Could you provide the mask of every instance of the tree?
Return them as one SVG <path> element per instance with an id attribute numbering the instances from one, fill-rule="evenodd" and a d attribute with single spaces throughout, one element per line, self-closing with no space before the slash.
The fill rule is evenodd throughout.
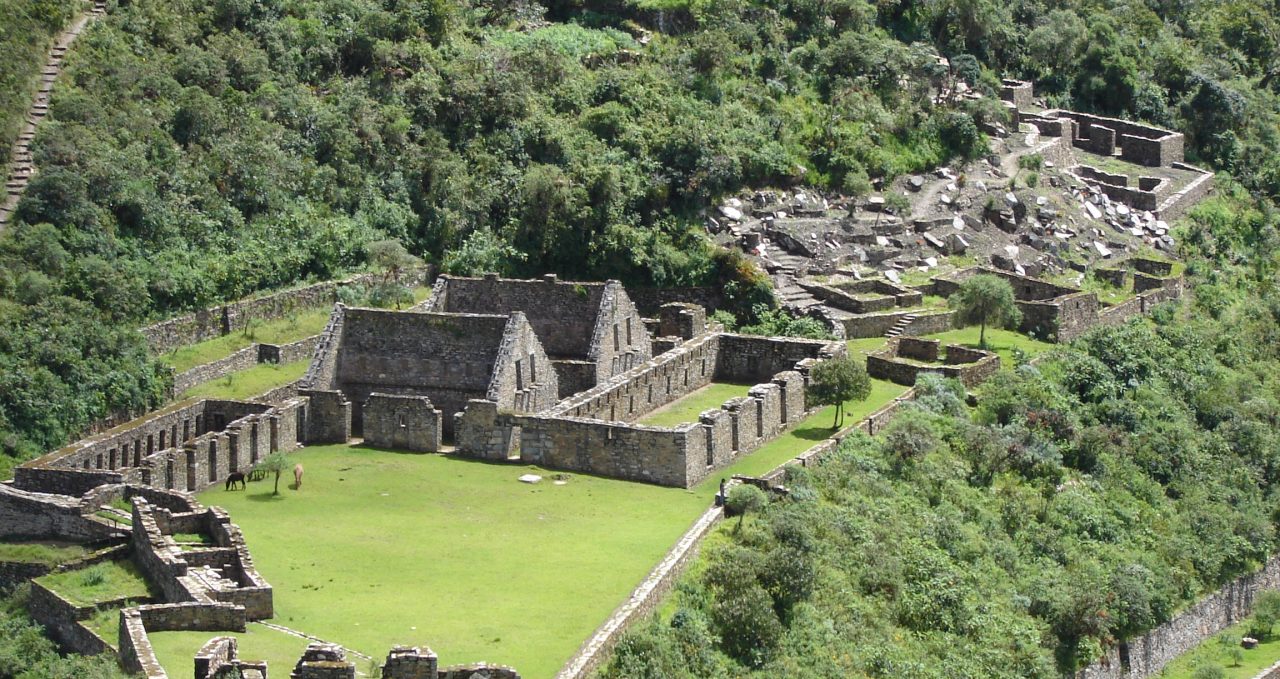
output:
<path id="1" fill-rule="evenodd" d="M 390 306 L 393 302 L 398 310 L 406 300 L 412 301 L 412 297 L 408 290 L 400 283 L 400 277 L 405 271 L 421 265 L 421 260 L 410 254 L 398 240 L 392 239 L 370 242 L 366 247 L 366 253 L 371 263 L 383 272 L 382 280 L 370 296 L 378 306 Z"/>
<path id="2" fill-rule="evenodd" d="M 1280 591 L 1268 590 L 1261 593 L 1255 602 L 1253 614 L 1253 622 L 1250 630 L 1252 635 L 1260 639 L 1269 637 L 1273 626 L 1280 621 Z"/>
<path id="3" fill-rule="evenodd" d="M 764 507 L 768 499 L 764 492 L 755 486 L 743 483 L 733 487 L 729 492 L 725 504 L 727 510 L 731 513 L 739 515 L 739 521 L 736 528 L 740 528 L 746 513 L 757 511 Z"/>
<path id="4" fill-rule="evenodd" d="M 1017 308 L 1012 287 L 1008 282 L 994 275 L 984 274 L 974 276 L 963 282 L 956 293 L 952 295 L 949 301 L 951 308 L 956 311 L 955 320 L 957 327 L 966 327 L 976 323 L 980 325 L 980 346 L 985 349 L 985 328 L 990 324 L 1009 328 L 1016 327 L 1022 320 L 1021 311 Z"/>
<path id="5" fill-rule="evenodd" d="M 871 389 L 871 382 L 864 365 L 861 361 L 845 356 L 825 361 L 814 367 L 808 393 L 813 402 L 823 405 L 835 406 L 835 418 L 832 429 L 838 429 L 843 423 L 846 403 L 850 401 L 863 401 L 869 396 Z"/>
<path id="6" fill-rule="evenodd" d="M 279 482 L 282 472 L 290 468 L 292 461 L 284 453 L 276 452 L 269 455 L 257 464 L 257 469 L 269 472 L 274 472 L 274 488 L 273 495 L 279 495 Z"/>

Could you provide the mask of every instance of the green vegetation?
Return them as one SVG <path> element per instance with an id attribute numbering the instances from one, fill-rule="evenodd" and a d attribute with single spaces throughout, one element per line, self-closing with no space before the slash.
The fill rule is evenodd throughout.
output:
<path id="1" fill-rule="evenodd" d="M 244 330 L 176 349 L 163 355 L 161 359 L 177 373 L 224 358 L 255 343 L 286 344 L 318 334 L 323 330 L 331 315 L 333 308 L 323 307 L 304 311 L 283 318 L 262 322 L 254 322 Z"/>
<path id="2" fill-rule="evenodd" d="M 0 4 L 0 16 L 6 17 L 0 33 L 0 53 L 5 57 L 0 62 L 0 148 L 5 150 L 2 156 L 7 176 L 10 149 L 18 136 L 38 86 L 38 80 L 54 36 L 65 27 L 76 12 L 85 9 L 86 3 L 79 0 L 2 0 Z"/>
<path id="3" fill-rule="evenodd" d="M 998 327 L 1015 328 L 1021 323 L 1022 314 L 1016 305 L 1012 285 L 1006 280 L 995 275 L 982 274 L 971 277 L 963 281 L 956 292 L 949 299 L 949 304 L 955 311 L 955 323 L 958 328 L 979 324 L 979 347 L 986 349 L 985 333 L 988 324 Z"/>
<path id="4" fill-rule="evenodd" d="M 725 402 L 731 399 L 746 396 L 752 384 L 721 383 L 715 382 L 654 411 L 639 420 L 638 424 L 660 427 L 669 427 L 691 422 L 696 422 L 700 413 L 710 409 L 717 409 Z"/>
<path id="5" fill-rule="evenodd" d="M 87 554 L 88 550 L 81 545 L 38 542 L 0 542 L 0 562 L 38 563 L 53 566 L 72 561 Z"/>
<path id="6" fill-rule="evenodd" d="M 1161 679 L 1195 679 L 1195 673 L 1203 666 L 1217 666 L 1223 668 L 1225 679 L 1251 679 L 1264 669 L 1280 660 L 1280 638 L 1273 637 L 1260 640 L 1259 645 L 1252 649 L 1243 649 L 1240 645 L 1241 638 L 1247 635 L 1252 620 L 1247 620 L 1229 627 L 1218 634 L 1205 640 L 1197 647 L 1174 660 L 1157 676 Z"/>
<path id="7" fill-rule="evenodd" d="M 104 607 L 97 609 L 90 618 L 80 623 L 114 647 L 118 647 L 119 637 L 119 630 L 120 610 L 136 604 L 128 601 L 125 606 L 115 607 Z"/>
<path id="8" fill-rule="evenodd" d="M 604 677 L 835 676 L 912 676 L 1059 677 L 1096 659 L 1107 646 L 1161 624 L 1201 596 L 1264 562 L 1278 547 L 1274 502 L 1280 471 L 1274 413 L 1280 412 L 1280 315 L 1276 315 L 1275 254 L 1264 211 L 1254 209 L 1236 190 L 1195 210 L 1187 227 L 1196 257 L 1188 268 L 1196 288 L 1188 304 L 1157 306 L 1150 318 L 1093 330 L 1070 345 L 1058 346 L 1039 363 L 1002 371 L 978 389 L 976 408 L 965 407 L 961 385 L 934 378 L 920 381 L 920 396 L 875 438 L 854 435 L 821 467 L 789 473 L 790 495 L 713 550 L 707 550 L 664 608 L 671 614 L 635 631 L 619 646 Z M 1012 336 L 1010 351 L 1046 348 Z M 1217 670 L 1189 667 L 1199 678 Z"/>
<path id="9" fill-rule="evenodd" d="M 152 595 L 147 580 L 132 562 L 127 560 L 102 562 L 83 569 L 49 574 L 37 579 L 40 583 L 78 605 L 91 605 L 125 597 L 147 598 Z"/>
<path id="10" fill-rule="evenodd" d="M 843 425 L 845 412 L 844 403 L 864 401 L 871 393 L 871 380 L 866 371 L 866 359 L 860 356 L 832 358 L 817 365 L 813 370 L 809 387 L 806 396 L 815 404 L 831 406 L 835 408 L 835 417 L 832 427 L 833 431 Z"/>
<path id="11" fill-rule="evenodd" d="M 235 372 L 190 389 L 179 396 L 179 400 L 198 398 L 208 398 L 241 400 L 256 396 L 298 380 L 304 375 L 310 363 L 309 359 L 286 364 L 260 364 L 247 370 Z"/>
<path id="12" fill-rule="evenodd" d="M 884 349 L 887 343 L 887 338 L 881 336 L 877 337 L 865 338 L 850 340 L 846 342 L 850 356 L 864 356 Z"/>
<path id="13" fill-rule="evenodd" d="M 220 487 L 202 494 L 201 501 L 226 507 L 243 530 L 260 572 L 274 586 L 277 622 L 380 658 L 393 643 L 429 643 L 445 662 L 490 661 L 509 663 L 531 678 L 551 676 L 710 503 L 710 495 L 573 474 L 566 485 L 519 483 L 515 478 L 531 469 L 431 455 L 404 455 L 347 446 L 308 447 L 296 457 L 308 468 L 304 491 L 272 495 L 270 481 L 250 485 L 246 493 L 224 493 Z M 190 659 L 178 656 L 180 664 L 168 666 L 172 674 L 189 665 Z M 527 625 L 529 619 L 556 620 L 556 625 Z M 465 615 L 440 615 L 441 610 L 466 610 Z"/>
<path id="14" fill-rule="evenodd" d="M 7 597 L 0 599 L 0 676 L 47 679 L 124 679 L 128 677 L 111 658 L 104 656 L 87 657 L 75 655 L 61 656 L 53 642 L 43 635 L 43 629 L 28 616 L 25 606 L 29 589 L 23 586 Z"/>
<path id="15" fill-rule="evenodd" d="M 997 329 L 987 329 L 987 349 L 1000 355 L 1002 367 L 1012 367 L 1018 364 L 1018 354 L 1020 353 L 1027 358 L 1032 358 L 1055 347 L 1056 345 L 1031 338 L 1016 331 Z M 927 338 L 940 340 L 944 344 L 957 344 L 971 348 L 979 348 L 979 328 L 969 327 L 926 336 Z"/>

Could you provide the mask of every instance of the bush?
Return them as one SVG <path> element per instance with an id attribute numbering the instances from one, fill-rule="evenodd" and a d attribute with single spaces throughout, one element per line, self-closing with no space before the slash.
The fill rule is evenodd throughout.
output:
<path id="1" fill-rule="evenodd" d="M 1208 663 L 1198 667 L 1192 674 L 1192 679 L 1226 679 L 1226 669 L 1216 663 Z"/>

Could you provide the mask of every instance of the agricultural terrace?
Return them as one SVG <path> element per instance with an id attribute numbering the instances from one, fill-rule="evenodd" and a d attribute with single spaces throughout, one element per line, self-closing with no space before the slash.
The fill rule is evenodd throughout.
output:
<path id="1" fill-rule="evenodd" d="M 322 332 L 332 313 L 331 305 L 301 311 L 278 319 L 252 322 L 246 329 L 163 353 L 158 358 L 177 373 L 224 358 L 255 343 L 278 344 L 287 344 L 313 336 Z M 430 296 L 430 287 L 419 286 L 412 290 L 414 304 L 424 301 Z"/>

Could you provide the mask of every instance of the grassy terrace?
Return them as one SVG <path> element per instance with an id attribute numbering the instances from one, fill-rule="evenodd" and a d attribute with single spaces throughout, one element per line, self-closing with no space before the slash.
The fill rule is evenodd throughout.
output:
<path id="1" fill-rule="evenodd" d="M 1158 676 L 1163 679 L 1192 679 L 1197 668 L 1210 663 L 1224 667 L 1226 679 L 1250 679 L 1266 668 L 1280 660 L 1280 636 L 1273 633 L 1255 648 L 1246 650 L 1240 647 L 1239 640 L 1248 632 L 1248 621 L 1227 628 L 1217 635 L 1207 639 L 1195 648 L 1171 662 Z M 1242 653 L 1242 660 L 1239 666 L 1232 666 L 1231 649 L 1239 649 Z"/>
<path id="2" fill-rule="evenodd" d="M 51 542 L 0 542 L 0 562 L 11 562 L 45 564 L 51 566 L 62 564 L 79 558 L 87 554 L 88 550 L 80 545 Z"/>
<path id="3" fill-rule="evenodd" d="M 223 358 L 254 343 L 285 344 L 297 341 L 320 333 L 326 325 L 332 310 L 330 306 L 301 311 L 292 316 L 254 324 L 248 329 L 188 346 L 164 354 L 158 357 L 178 373 Z M 413 290 L 415 304 L 429 298 L 430 288 L 418 287 Z"/>
<path id="4" fill-rule="evenodd" d="M 1022 350 L 1029 358 L 1054 348 L 1053 344 L 1036 340 L 1015 331 L 991 328 L 987 328 L 986 337 L 988 348 L 1000 355 L 1002 367 L 1010 367 L 1014 365 L 1013 352 L 1015 348 Z M 957 344 L 975 349 L 979 347 L 980 328 L 975 326 L 926 336 L 927 338 L 940 340 L 945 344 Z"/>
<path id="5" fill-rule="evenodd" d="M 686 396 L 656 410 L 638 421 L 639 424 L 660 427 L 669 427 L 697 421 L 700 413 L 710 409 L 717 409 L 725 402 L 731 399 L 746 396 L 752 384 L 722 383 L 717 382 L 697 390 Z"/>
<path id="6" fill-rule="evenodd" d="M 143 599 L 152 595 L 146 579 L 131 561 L 105 561 L 84 569 L 50 574 L 36 580 L 79 606 L 92 605 L 124 597 Z"/>
<path id="7" fill-rule="evenodd" d="M 179 396 L 179 400 L 194 398 L 209 398 L 239 400 L 246 399 L 295 381 L 301 378 L 309 365 L 310 361 L 305 360 L 281 365 L 269 364 L 261 364 L 249 369 L 236 372 L 189 389 Z"/>

